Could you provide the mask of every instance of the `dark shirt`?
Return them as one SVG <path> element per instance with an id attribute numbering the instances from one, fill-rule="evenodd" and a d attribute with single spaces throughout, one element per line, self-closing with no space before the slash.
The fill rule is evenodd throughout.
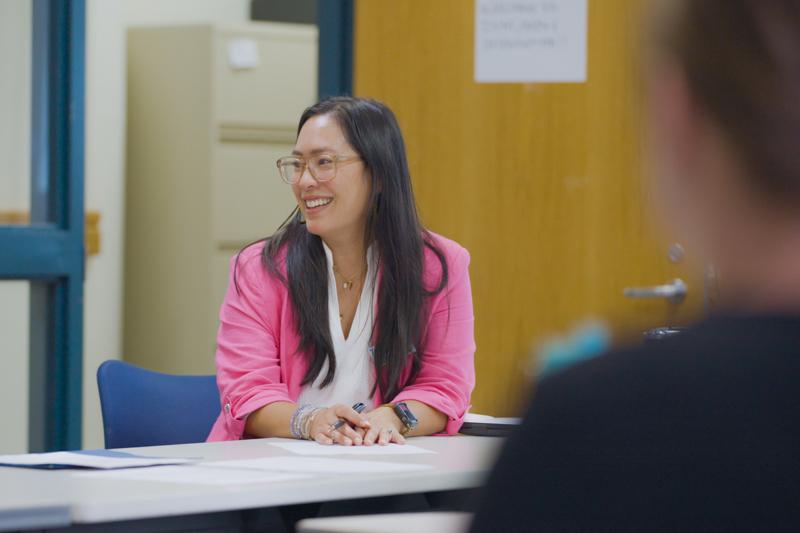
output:
<path id="1" fill-rule="evenodd" d="M 766 530 L 800 528 L 800 316 L 740 316 L 712 318 L 673 338 L 602 356 L 541 382 L 522 425 L 509 440 L 487 485 L 472 531 L 633 530 L 739 529 Z"/>

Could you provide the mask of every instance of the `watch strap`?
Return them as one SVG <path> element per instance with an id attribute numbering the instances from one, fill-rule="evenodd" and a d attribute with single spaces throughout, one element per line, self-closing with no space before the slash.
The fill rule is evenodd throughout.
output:
<path id="1" fill-rule="evenodd" d="M 405 402 L 400 402 L 394 405 L 394 411 L 405 427 L 404 435 L 418 426 L 418 420 Z"/>
<path id="2" fill-rule="evenodd" d="M 389 403 L 382 404 L 380 407 L 386 407 L 391 408 L 403 425 L 403 428 L 400 433 L 404 436 L 418 425 L 418 420 L 405 402 L 398 402 L 397 404 Z"/>

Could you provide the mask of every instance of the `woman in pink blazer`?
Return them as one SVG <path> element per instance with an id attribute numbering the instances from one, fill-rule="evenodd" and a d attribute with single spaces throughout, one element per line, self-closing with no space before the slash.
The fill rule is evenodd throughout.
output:
<path id="1" fill-rule="evenodd" d="M 301 117 L 294 152 L 276 162 L 281 177 L 292 189 L 299 206 L 275 234 L 242 250 L 231 261 L 230 283 L 221 309 L 216 360 L 222 410 L 207 440 L 226 440 L 250 437 L 293 437 L 343 445 L 402 444 L 407 436 L 458 432 L 475 382 L 473 316 L 467 251 L 456 243 L 426 230 L 418 220 L 402 135 L 392 111 L 378 101 L 338 96 L 322 101 L 306 110 Z"/>

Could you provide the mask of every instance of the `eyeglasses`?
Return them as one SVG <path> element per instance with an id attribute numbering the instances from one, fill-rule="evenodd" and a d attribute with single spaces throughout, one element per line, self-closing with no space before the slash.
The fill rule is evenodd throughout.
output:
<path id="1" fill-rule="evenodd" d="M 348 163 L 360 160 L 359 156 L 342 156 L 330 154 L 317 154 L 308 159 L 297 156 L 287 156 L 279 158 L 276 163 L 282 180 L 288 184 L 293 184 L 299 181 L 307 166 L 312 176 L 317 182 L 324 182 L 329 181 L 335 178 L 337 173 L 338 167 Z"/>

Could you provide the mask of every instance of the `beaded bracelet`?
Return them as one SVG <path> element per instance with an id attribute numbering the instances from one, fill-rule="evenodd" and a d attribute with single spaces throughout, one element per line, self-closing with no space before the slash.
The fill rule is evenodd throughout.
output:
<path id="1" fill-rule="evenodd" d="M 301 405 L 293 414 L 290 420 L 290 431 L 293 437 L 299 439 L 303 439 L 302 429 L 303 415 L 314 408 L 310 405 Z"/>
<path id="2" fill-rule="evenodd" d="M 300 426 L 301 430 L 300 432 L 303 439 L 308 440 L 312 440 L 312 436 L 310 434 L 311 426 L 317 414 L 325 409 L 324 407 L 317 407 L 312 409 L 308 412 L 304 414 L 304 417 Z"/>

